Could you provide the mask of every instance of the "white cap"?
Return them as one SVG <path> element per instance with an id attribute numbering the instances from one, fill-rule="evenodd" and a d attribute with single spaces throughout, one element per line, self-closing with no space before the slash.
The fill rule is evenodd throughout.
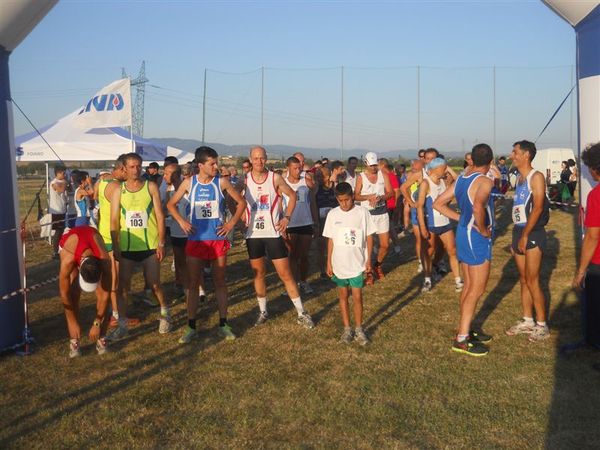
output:
<path id="1" fill-rule="evenodd" d="M 81 289 L 85 292 L 92 293 L 90 292 L 95 292 L 96 289 L 98 285 L 98 282 L 92 283 L 87 282 L 85 281 L 80 272 L 79 277 L 79 284 Z"/>
<path id="2" fill-rule="evenodd" d="M 366 153 L 363 159 L 366 164 L 369 165 L 369 166 L 378 164 L 378 159 L 376 153 L 372 152 L 367 152 L 369 153 Z"/>

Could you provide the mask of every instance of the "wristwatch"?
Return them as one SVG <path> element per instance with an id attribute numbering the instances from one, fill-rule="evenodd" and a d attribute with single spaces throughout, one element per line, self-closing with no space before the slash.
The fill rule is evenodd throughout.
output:
<path id="1" fill-rule="evenodd" d="M 95 319 L 93 323 L 93 326 L 100 328 L 101 324 L 99 320 L 97 319 Z"/>
<path id="2" fill-rule="evenodd" d="M 291 221 L 291 216 L 287 215 L 283 217 L 289 221 L 287 222 Z"/>

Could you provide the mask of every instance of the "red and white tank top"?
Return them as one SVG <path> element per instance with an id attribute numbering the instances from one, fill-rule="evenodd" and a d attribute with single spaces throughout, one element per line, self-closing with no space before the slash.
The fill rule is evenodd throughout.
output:
<path id="1" fill-rule="evenodd" d="M 247 209 L 246 214 L 248 229 L 247 228 L 246 238 L 276 238 L 281 235 L 275 228 L 275 224 L 279 221 L 280 215 L 280 211 L 279 204 L 281 199 L 277 192 L 274 181 L 274 172 L 268 171 L 264 181 L 259 183 L 254 180 L 250 171 L 246 176 L 245 198 L 247 202 Z"/>

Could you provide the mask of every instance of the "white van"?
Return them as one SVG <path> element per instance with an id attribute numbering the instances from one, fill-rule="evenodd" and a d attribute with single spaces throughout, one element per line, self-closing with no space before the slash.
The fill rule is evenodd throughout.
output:
<path id="1" fill-rule="evenodd" d="M 532 164 L 533 168 L 542 172 L 546 178 L 547 184 L 557 184 L 560 180 L 560 175 L 562 170 L 561 165 L 562 161 L 566 161 L 569 159 L 576 159 L 573 150 L 568 148 L 549 148 L 547 149 L 542 149 L 538 150 Z"/>

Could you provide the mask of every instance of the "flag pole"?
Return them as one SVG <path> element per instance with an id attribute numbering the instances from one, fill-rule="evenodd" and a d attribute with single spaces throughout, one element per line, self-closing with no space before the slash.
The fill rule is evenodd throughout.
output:
<path id="1" fill-rule="evenodd" d="M 131 149 L 132 153 L 135 153 L 135 147 L 133 135 L 133 106 L 132 102 L 131 83 L 131 77 L 128 77 L 130 85 L 130 131 Z"/>

